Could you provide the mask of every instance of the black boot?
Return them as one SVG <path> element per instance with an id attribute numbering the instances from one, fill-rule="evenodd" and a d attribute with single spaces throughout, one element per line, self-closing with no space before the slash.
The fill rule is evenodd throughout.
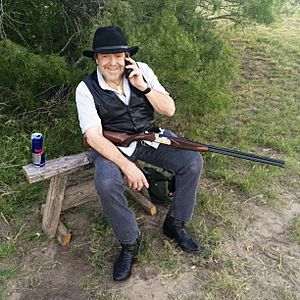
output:
<path id="1" fill-rule="evenodd" d="M 136 262 L 138 251 L 140 244 L 140 238 L 139 238 L 132 244 L 121 244 L 122 248 L 121 252 L 116 262 L 113 267 L 113 277 L 114 281 L 123 281 L 127 279 L 131 276 L 132 265 Z"/>
<path id="2" fill-rule="evenodd" d="M 163 225 L 163 233 L 168 237 L 175 240 L 182 250 L 188 252 L 200 252 L 201 250 L 200 246 L 189 236 L 184 227 L 184 222 L 180 220 L 178 220 L 168 215 L 167 214 L 165 221 Z"/>

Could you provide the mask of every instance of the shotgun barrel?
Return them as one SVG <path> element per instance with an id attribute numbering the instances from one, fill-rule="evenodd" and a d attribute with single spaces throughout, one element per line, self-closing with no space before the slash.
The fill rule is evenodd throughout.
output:
<path id="1" fill-rule="evenodd" d="M 207 152 L 216 153 L 229 156 L 238 158 L 257 162 L 261 163 L 275 166 L 283 168 L 285 163 L 285 161 L 257 155 L 251 153 L 247 153 L 235 150 L 209 145 L 204 144 L 196 142 L 193 142 L 187 139 L 183 138 L 172 137 L 168 137 L 171 141 L 171 146 L 179 148 L 183 148 L 189 150 L 194 150 L 202 152 Z M 159 135 L 162 136 L 164 135 Z"/>
<path id="2" fill-rule="evenodd" d="M 253 154 L 241 152 L 223 148 L 221 148 L 213 146 L 209 146 L 208 148 L 208 152 L 216 153 L 220 154 L 239 158 L 252 161 L 275 166 L 283 168 L 285 163 L 283 160 L 279 160 L 261 156 L 258 156 Z"/>

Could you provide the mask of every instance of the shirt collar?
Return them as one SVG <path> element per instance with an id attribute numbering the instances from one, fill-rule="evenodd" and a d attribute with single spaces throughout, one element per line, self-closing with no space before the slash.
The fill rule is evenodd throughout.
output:
<path id="1" fill-rule="evenodd" d="M 97 67 L 97 74 L 98 82 L 101 88 L 105 90 L 110 90 L 114 91 L 105 81 L 101 73 Z"/>

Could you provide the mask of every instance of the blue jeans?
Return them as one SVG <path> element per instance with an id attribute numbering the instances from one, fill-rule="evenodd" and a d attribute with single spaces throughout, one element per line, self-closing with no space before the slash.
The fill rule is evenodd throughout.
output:
<path id="1" fill-rule="evenodd" d="M 133 154 L 129 159 L 133 161 L 139 160 L 167 170 L 171 170 L 175 172 L 175 191 L 173 199 L 170 206 L 168 214 L 173 217 L 180 220 L 185 221 L 191 220 L 193 214 L 198 186 L 203 164 L 202 156 L 198 153 L 193 151 L 178 149 L 162 144 L 156 149 L 148 145 L 144 145 L 139 142 Z M 134 242 L 140 233 L 133 211 L 128 207 L 128 203 L 124 193 L 126 189 L 122 173 L 116 165 L 102 156 L 93 149 L 90 156 L 95 165 L 95 172 L 94 181 L 96 190 L 100 197 L 104 213 L 112 227 L 117 240 L 121 243 L 128 244 Z M 175 135 L 169 131 L 165 131 L 164 135 Z"/>

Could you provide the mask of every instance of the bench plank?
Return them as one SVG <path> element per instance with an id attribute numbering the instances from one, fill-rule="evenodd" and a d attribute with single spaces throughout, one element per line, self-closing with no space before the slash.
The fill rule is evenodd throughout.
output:
<path id="1" fill-rule="evenodd" d="M 46 161 L 46 165 L 43 167 L 36 167 L 31 164 L 29 165 L 23 166 L 23 170 L 29 182 L 32 183 L 42 181 L 61 174 L 66 174 L 77 170 L 87 165 L 91 164 L 88 158 L 88 153 L 86 152 L 77 154 Z"/>
<path id="2" fill-rule="evenodd" d="M 63 211 L 68 209 L 85 203 L 91 201 L 99 200 L 98 197 L 97 193 L 95 189 L 93 179 L 89 179 L 91 180 L 86 180 L 82 182 L 80 182 L 76 185 L 68 186 L 65 191 L 65 196 L 64 200 L 62 204 L 62 211 Z"/>

